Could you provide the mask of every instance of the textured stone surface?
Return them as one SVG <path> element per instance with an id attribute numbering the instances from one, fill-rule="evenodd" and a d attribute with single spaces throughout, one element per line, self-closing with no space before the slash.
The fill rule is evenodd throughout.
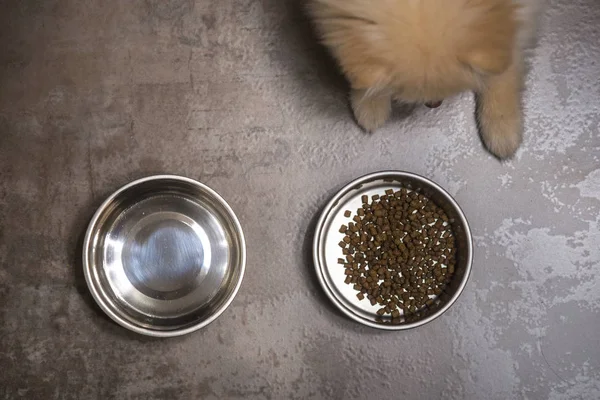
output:
<path id="1" fill-rule="evenodd" d="M 347 105 L 344 81 L 315 41 L 294 0 L 131 0 L 6 0 L 0 2 L 0 398 L 62 399 L 287 398 L 600 399 L 600 54 L 600 8 L 596 0 L 554 0 L 544 17 L 540 45 L 534 56 L 526 94 L 526 139 L 515 160 L 501 165 L 483 150 L 475 130 L 471 94 L 448 100 L 437 110 L 418 108 L 408 116 L 399 111 L 385 128 L 369 137 L 354 125 Z M 247 275 L 237 298 L 223 316 L 206 329 L 179 339 L 157 340 L 138 336 L 112 323 L 95 306 L 85 286 L 80 261 L 81 236 L 91 215 L 105 196 L 130 180 L 154 173 L 175 173 L 202 180 L 222 194 L 239 215 L 248 239 Z M 433 178 L 455 195 L 470 220 L 476 243 L 473 275 L 462 298 L 446 315 L 426 326 L 409 332 L 385 333 L 360 326 L 336 313 L 318 287 L 310 259 L 311 234 L 318 211 L 337 188 L 359 175 L 388 168 L 409 170 Z"/>

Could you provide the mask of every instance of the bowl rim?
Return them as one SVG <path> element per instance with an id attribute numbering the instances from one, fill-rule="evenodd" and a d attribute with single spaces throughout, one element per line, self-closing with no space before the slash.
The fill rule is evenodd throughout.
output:
<path id="1" fill-rule="evenodd" d="M 313 261 L 316 274 L 322 289 L 330 300 L 341 312 L 355 321 L 372 328 L 389 331 L 409 330 L 426 324 L 436 319 L 446 312 L 457 300 L 464 290 L 471 274 L 473 258 L 473 242 L 472 235 L 468 221 L 462 209 L 453 197 L 442 187 L 432 180 L 418 174 L 399 170 L 383 170 L 364 175 L 351 181 L 338 190 L 324 207 L 317 222 L 313 240 Z M 321 256 L 323 229 L 332 209 L 340 199 L 352 189 L 359 185 L 381 178 L 384 178 L 391 175 L 413 178 L 423 182 L 442 194 L 456 211 L 464 225 L 467 242 L 467 260 L 465 273 L 457 289 L 448 302 L 434 313 L 420 320 L 400 325 L 380 324 L 362 318 L 343 305 L 330 288 L 324 277 L 324 261 Z"/>
<path id="2" fill-rule="evenodd" d="M 83 243 L 82 257 L 84 274 L 88 288 L 99 307 L 115 322 L 123 327 L 140 334 L 156 337 L 175 337 L 191 333 L 208 325 L 219 317 L 231 304 L 239 291 L 245 274 L 246 264 L 246 243 L 244 234 L 238 218 L 231 207 L 217 192 L 206 185 L 193 179 L 178 175 L 166 174 L 161 174 L 144 177 L 133 181 L 121 187 L 108 196 L 97 209 L 87 227 Z M 141 326 L 124 319 L 110 307 L 105 299 L 105 290 L 93 276 L 94 269 L 89 261 L 90 253 L 93 247 L 92 237 L 99 219 L 114 199 L 124 192 L 143 183 L 161 180 L 173 180 L 193 185 L 204 191 L 221 205 L 233 222 L 234 230 L 240 243 L 239 265 L 240 274 L 231 293 L 222 305 L 211 315 L 207 318 L 184 328 L 169 330 L 158 330 Z"/>

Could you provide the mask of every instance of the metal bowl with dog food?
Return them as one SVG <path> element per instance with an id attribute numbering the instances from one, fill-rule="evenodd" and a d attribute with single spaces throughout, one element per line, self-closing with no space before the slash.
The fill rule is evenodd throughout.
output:
<path id="1" fill-rule="evenodd" d="M 233 300 L 242 282 L 246 260 L 245 239 L 239 222 L 232 209 L 221 196 L 205 185 L 191 179 L 170 175 L 159 175 L 141 179 L 124 186 L 106 199 L 92 218 L 85 236 L 83 252 L 83 263 L 86 280 L 93 297 L 105 313 L 116 322 L 126 328 L 141 334 L 160 337 L 183 335 L 204 327 L 221 315 Z"/>
<path id="2" fill-rule="evenodd" d="M 439 317 L 456 301 L 465 287 L 470 274 L 473 255 L 472 239 L 467 219 L 456 201 L 441 187 L 432 181 L 416 174 L 399 171 L 384 171 L 364 176 L 347 184 L 326 205 L 317 224 L 313 246 L 313 257 L 317 275 L 323 290 L 336 307 L 347 316 L 363 325 L 386 330 L 402 330 L 421 326 Z"/>

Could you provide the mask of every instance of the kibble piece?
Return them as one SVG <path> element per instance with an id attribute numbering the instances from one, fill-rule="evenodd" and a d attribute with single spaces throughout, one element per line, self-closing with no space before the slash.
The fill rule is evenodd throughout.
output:
<path id="1" fill-rule="evenodd" d="M 344 216 L 347 218 L 349 218 L 352 214 L 350 210 L 346 210 L 344 213 Z"/>
<path id="2" fill-rule="evenodd" d="M 363 300 L 364 299 L 364 295 L 363 293 L 359 293 L 358 292 L 357 297 L 359 300 Z"/>
<path id="3" fill-rule="evenodd" d="M 362 195 L 361 198 L 362 203 L 364 204 L 368 203 L 369 199 L 367 195 Z"/>

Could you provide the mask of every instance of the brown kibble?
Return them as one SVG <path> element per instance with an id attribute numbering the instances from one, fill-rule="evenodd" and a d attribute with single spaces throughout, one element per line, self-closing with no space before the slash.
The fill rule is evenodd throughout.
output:
<path id="1" fill-rule="evenodd" d="M 403 188 L 395 192 L 389 189 L 385 190 L 385 196 L 373 195 L 371 204 L 367 195 L 361 195 L 362 207 L 358 208 L 350 223 L 339 228 L 346 235 L 340 244 L 344 258 L 337 259 L 346 269 L 349 274 L 344 281 L 348 284 L 353 284 L 359 299 L 367 297 L 372 305 L 378 304 L 383 307 L 378 310 L 379 316 L 391 314 L 393 320 L 397 320 L 400 316 L 399 308 L 407 312 L 412 312 L 412 319 L 425 307 L 430 296 L 440 294 L 454 272 L 456 263 L 455 241 L 451 231 L 452 220 L 447 218 L 442 210 L 422 194 Z"/>
<path id="2" fill-rule="evenodd" d="M 347 218 L 349 218 L 351 215 L 351 211 L 347 210 L 344 212 L 344 216 Z"/>
<path id="3" fill-rule="evenodd" d="M 359 293 L 358 292 L 357 297 L 359 300 L 363 300 L 364 299 L 364 295 L 363 293 Z"/>

